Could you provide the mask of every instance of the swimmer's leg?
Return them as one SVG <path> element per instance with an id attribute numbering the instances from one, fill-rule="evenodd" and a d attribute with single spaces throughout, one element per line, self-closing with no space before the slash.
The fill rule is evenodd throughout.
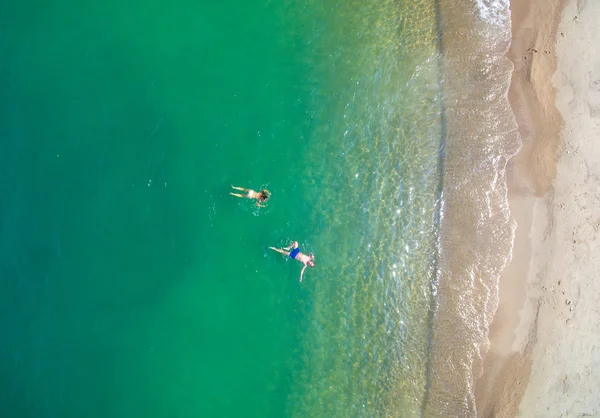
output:
<path id="1" fill-rule="evenodd" d="M 235 196 L 241 198 L 245 198 L 248 196 L 243 195 L 230 192 L 229 194 L 233 196 Z"/>
<path id="2" fill-rule="evenodd" d="M 248 192 L 250 190 L 245 188 L 234 186 L 232 185 L 231 187 L 236 190 L 244 191 Z"/>
<path id="3" fill-rule="evenodd" d="M 281 249 L 280 249 L 273 247 L 269 247 L 270 249 L 282 254 L 289 257 L 290 253 Z"/>
<path id="4" fill-rule="evenodd" d="M 293 248 L 295 249 L 298 248 L 298 243 L 299 242 L 295 241 L 287 247 L 284 247 L 285 250 L 289 250 Z"/>

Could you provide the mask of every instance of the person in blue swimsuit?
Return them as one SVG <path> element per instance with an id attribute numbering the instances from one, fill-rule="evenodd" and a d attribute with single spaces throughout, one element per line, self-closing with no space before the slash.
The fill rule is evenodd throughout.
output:
<path id="1" fill-rule="evenodd" d="M 299 281 L 302 282 L 303 278 L 303 274 L 307 266 L 313 267 L 315 266 L 314 259 L 315 258 L 313 254 L 308 255 L 301 252 L 297 241 L 295 241 L 290 245 L 281 249 L 273 247 L 268 247 L 271 249 L 284 255 L 297 260 L 303 263 L 304 265 L 301 272 Z"/>

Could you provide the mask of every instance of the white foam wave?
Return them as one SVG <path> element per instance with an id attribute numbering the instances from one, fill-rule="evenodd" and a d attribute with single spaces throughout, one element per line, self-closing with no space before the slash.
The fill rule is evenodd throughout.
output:
<path id="1" fill-rule="evenodd" d="M 510 0 L 473 0 L 478 13 L 479 18 L 490 24 L 503 29 L 510 28 Z"/>

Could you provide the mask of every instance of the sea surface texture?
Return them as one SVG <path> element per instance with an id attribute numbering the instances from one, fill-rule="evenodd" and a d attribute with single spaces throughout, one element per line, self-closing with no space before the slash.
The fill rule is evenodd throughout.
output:
<path id="1" fill-rule="evenodd" d="M 228 0 L 202 3 L 187 0 L 77 1 L 0 1 L 0 416 L 9 418 L 204 417 L 382 417 L 474 416 L 473 388 L 487 347 L 488 325 L 497 306 L 497 277 L 510 256 L 514 227 L 506 205 L 505 164 L 520 144 L 506 96 L 511 67 L 504 55 L 510 41 L 508 0 Z M 299 283 L 301 264 L 268 249 L 295 241 L 317 258 Z M 232 184 L 273 193 L 265 208 L 229 195 Z"/>

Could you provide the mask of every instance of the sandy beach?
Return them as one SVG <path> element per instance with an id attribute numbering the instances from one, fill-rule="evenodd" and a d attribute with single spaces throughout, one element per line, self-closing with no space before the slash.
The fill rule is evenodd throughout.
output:
<path id="1" fill-rule="evenodd" d="M 600 259 L 595 251 L 599 243 L 600 217 L 600 150 L 594 146 L 600 135 L 600 57 L 597 46 L 600 42 L 600 2 L 580 0 L 512 0 L 511 5 L 513 40 L 509 55 L 515 66 L 509 96 L 523 143 L 522 149 L 510 163 L 508 173 L 510 207 L 517 224 L 512 260 L 500 279 L 500 303 L 490 330 L 490 348 L 484 364 L 484 373 L 477 383 L 476 392 L 478 416 L 525 417 L 600 416 L 600 375 L 594 371 L 600 369 L 600 308 L 596 305 L 600 295 Z"/>

